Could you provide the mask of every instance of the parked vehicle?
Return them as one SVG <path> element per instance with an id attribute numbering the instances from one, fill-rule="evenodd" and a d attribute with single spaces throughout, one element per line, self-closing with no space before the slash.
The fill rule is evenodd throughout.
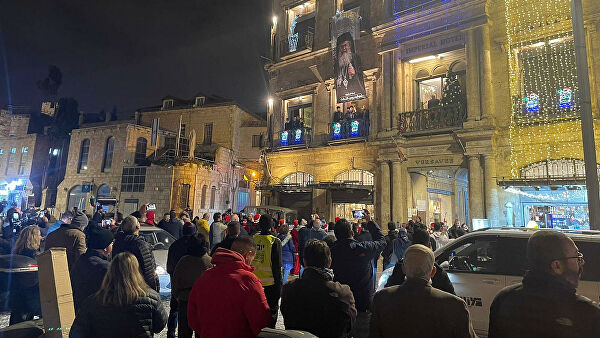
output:
<path id="1" fill-rule="evenodd" d="M 500 290 L 507 286 L 520 283 L 527 269 L 526 247 L 529 237 L 536 231 L 550 231 L 542 229 L 510 228 L 501 229 L 484 229 L 467 234 L 441 248 L 435 252 L 436 260 L 448 274 L 457 295 L 465 300 L 470 310 L 471 320 L 477 335 L 487 336 L 490 307 L 493 300 Z M 596 302 L 600 301 L 600 231 L 574 231 L 564 230 L 563 232 L 572 238 L 585 258 L 584 272 L 576 292 Z M 382 289 L 394 268 L 390 268 L 384 271 L 378 285 L 378 289 Z"/>
<path id="2" fill-rule="evenodd" d="M 171 290 L 171 284 L 170 277 L 166 270 L 166 266 L 168 254 L 168 250 L 170 246 L 176 240 L 173 236 L 164 230 L 153 226 L 141 226 L 140 231 L 140 235 L 151 245 L 157 268 L 156 267 L 156 272 L 159 278 L 160 286 L 160 295 L 164 298 L 170 298 Z"/>

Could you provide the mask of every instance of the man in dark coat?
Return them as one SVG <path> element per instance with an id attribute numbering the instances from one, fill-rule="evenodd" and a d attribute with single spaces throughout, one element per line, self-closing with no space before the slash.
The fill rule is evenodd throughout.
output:
<path id="1" fill-rule="evenodd" d="M 211 257 L 215 253 L 218 248 L 224 248 L 230 250 L 233 243 L 237 237 L 241 235 L 241 226 L 239 222 L 235 221 L 230 221 L 227 225 L 227 235 L 225 239 L 217 244 L 211 251 Z"/>
<path id="2" fill-rule="evenodd" d="M 282 287 L 281 311 L 284 318 L 285 328 L 289 330 L 300 330 L 309 332 L 321 338 L 330 338 L 347 337 L 356 318 L 357 314 L 354 302 L 354 298 L 349 286 L 333 281 L 333 271 L 329 268 L 331 264 L 331 251 L 325 242 L 317 240 L 310 240 L 305 247 L 304 258 L 306 267 L 302 276 L 298 279 L 291 281 Z"/>
<path id="3" fill-rule="evenodd" d="M 527 257 L 530 269 L 526 274 L 521 283 L 504 288 L 495 298 L 490 309 L 489 338 L 504 337 L 600 337 L 600 307 L 587 298 L 576 294 L 576 290 L 583 271 L 584 258 L 573 241 L 563 233 L 552 231 L 538 231 L 530 237 L 527 246 Z"/>
<path id="4" fill-rule="evenodd" d="M 408 337 L 475 337 L 474 332 L 470 324 L 469 312 L 465 303 L 461 298 L 432 287 L 428 282 L 436 272 L 434 264 L 435 258 L 432 250 L 424 245 L 417 244 L 411 246 L 406 250 L 403 268 L 408 279 L 401 285 L 385 288 L 377 293 L 373 298 L 371 323 L 370 328 L 371 338 L 382 338 L 403 336 Z M 442 318 L 425 319 L 439 314 L 444 314 Z"/>
<path id="5" fill-rule="evenodd" d="M 83 255 L 86 251 L 86 238 L 83 231 L 88 224 L 88 218 L 82 211 L 76 211 L 70 224 L 64 223 L 56 230 L 48 235 L 45 242 L 45 250 L 55 247 L 61 247 L 66 249 L 68 265 L 71 269 L 82 254 Z"/>
<path id="6" fill-rule="evenodd" d="M 398 231 L 394 222 L 388 222 L 388 233 L 385 237 L 386 241 L 386 246 L 382 253 L 383 260 L 383 264 L 384 270 L 388 268 L 394 252 L 394 240 L 398 238 Z"/>
<path id="7" fill-rule="evenodd" d="M 353 335 L 356 337 L 364 337 L 368 336 L 368 330 L 370 313 L 368 312 L 375 289 L 374 260 L 380 253 L 384 249 L 386 244 L 384 236 L 379 227 L 375 222 L 370 219 L 370 215 L 366 212 L 365 217 L 366 222 L 365 226 L 370 232 L 372 237 L 372 241 L 359 242 L 354 239 L 351 224 L 345 219 L 340 219 L 335 226 L 335 235 L 337 239 L 331 248 L 332 256 L 332 266 L 334 273 L 334 281 L 349 285 L 353 293 L 358 313 L 357 317 L 357 321 L 353 329 Z"/>
<path id="8" fill-rule="evenodd" d="M 321 223 L 318 215 L 314 214 L 312 220 L 308 223 L 306 227 L 303 227 L 298 230 L 298 250 L 300 262 L 301 266 L 303 263 L 303 253 L 305 245 L 310 239 L 315 239 L 322 240 L 328 235 L 321 227 Z"/>
<path id="9" fill-rule="evenodd" d="M 453 225 L 448 230 L 449 238 L 451 239 L 455 239 L 460 237 L 464 235 L 466 233 L 460 224 L 458 219 L 455 219 Z"/>
<path id="10" fill-rule="evenodd" d="M 172 294 L 171 307 L 173 307 L 173 297 L 176 301 L 178 326 L 178 338 L 192 338 L 193 331 L 188 325 L 187 314 L 187 310 L 189 295 L 196 280 L 208 269 L 212 267 L 211 258 L 207 253 L 207 248 L 203 240 L 197 241 L 191 240 L 188 249 L 188 253 L 180 259 L 171 275 Z"/>
<path id="11" fill-rule="evenodd" d="M 171 210 L 170 213 L 169 221 L 164 223 L 159 222 L 158 227 L 170 233 L 176 240 L 183 236 L 182 232 L 183 230 L 183 224 L 177 219 L 176 214 L 174 210 Z"/>
<path id="12" fill-rule="evenodd" d="M 432 287 L 455 295 L 455 291 L 451 282 L 446 272 L 434 261 L 434 265 L 436 268 L 436 272 L 432 278 Z M 394 267 L 392 274 L 389 278 L 385 286 L 389 287 L 402 284 L 405 280 L 405 274 L 402 267 L 404 259 L 400 259 Z M 431 248 L 430 236 L 428 232 L 420 228 L 416 228 L 414 231 L 412 244 L 420 244 Z"/>
<path id="13" fill-rule="evenodd" d="M 113 246 L 114 237 L 110 231 L 102 228 L 98 228 L 91 231 L 88 236 L 88 247 L 86 253 L 82 255 L 71 270 L 71 280 L 75 310 L 77 311 L 82 302 L 88 297 L 99 290 L 110 263 L 110 258 Z"/>
<path id="14" fill-rule="evenodd" d="M 194 226 L 183 226 L 183 236 L 172 243 L 168 250 L 167 263 L 166 269 L 171 278 L 172 279 L 176 267 L 181 258 L 190 254 L 193 247 L 198 246 L 206 247 L 207 245 L 201 236 L 197 236 L 197 228 Z M 173 291 L 171 294 L 169 318 L 167 327 L 168 327 L 167 337 L 174 337 L 178 322 L 178 313 L 179 305 Z"/>
<path id="15" fill-rule="evenodd" d="M 143 237 L 139 235 L 140 225 L 138 220 L 133 216 L 127 216 L 123 221 L 120 232 L 115 237 L 115 241 L 113 249 L 113 255 L 115 256 L 122 252 L 130 252 L 137 258 L 140 268 L 141 273 L 149 287 L 150 287 L 158 292 L 160 290 L 158 277 L 155 271 L 156 269 L 156 265 L 150 244 L 145 241 Z"/>

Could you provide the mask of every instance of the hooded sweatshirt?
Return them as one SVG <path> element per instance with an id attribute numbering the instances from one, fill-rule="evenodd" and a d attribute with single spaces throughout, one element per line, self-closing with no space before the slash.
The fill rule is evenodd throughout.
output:
<path id="1" fill-rule="evenodd" d="M 260 280 L 252 273 L 253 268 L 245 263 L 244 257 L 237 252 L 225 249 L 218 249 L 213 256 L 211 261 L 214 267 L 203 273 L 194 284 L 188 300 L 188 326 L 202 337 L 217 337 L 230 338 L 256 337 L 261 330 L 271 324 L 271 315 Z"/>

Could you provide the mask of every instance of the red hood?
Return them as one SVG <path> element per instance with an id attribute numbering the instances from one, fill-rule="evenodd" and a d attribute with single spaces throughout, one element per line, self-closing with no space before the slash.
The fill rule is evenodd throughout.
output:
<path id="1" fill-rule="evenodd" d="M 213 265 L 217 266 L 217 267 L 229 264 L 234 264 L 245 270 L 250 271 L 255 271 L 253 267 L 245 263 L 245 259 L 240 253 L 230 250 L 222 248 L 218 248 L 212 257 L 211 261 Z"/>

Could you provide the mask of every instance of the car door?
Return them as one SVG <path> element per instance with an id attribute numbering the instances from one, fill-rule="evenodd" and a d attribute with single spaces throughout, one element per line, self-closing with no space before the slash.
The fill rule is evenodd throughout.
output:
<path id="1" fill-rule="evenodd" d="M 487 333 L 489 317 L 489 308 L 495 296 L 505 285 L 505 276 L 498 273 L 498 237 L 493 235 L 486 236 L 472 236 L 454 242 L 438 256 L 438 263 L 448 261 L 443 266 L 448 266 L 447 272 L 457 295 L 465 300 L 470 312 L 471 321 L 477 333 Z"/>

